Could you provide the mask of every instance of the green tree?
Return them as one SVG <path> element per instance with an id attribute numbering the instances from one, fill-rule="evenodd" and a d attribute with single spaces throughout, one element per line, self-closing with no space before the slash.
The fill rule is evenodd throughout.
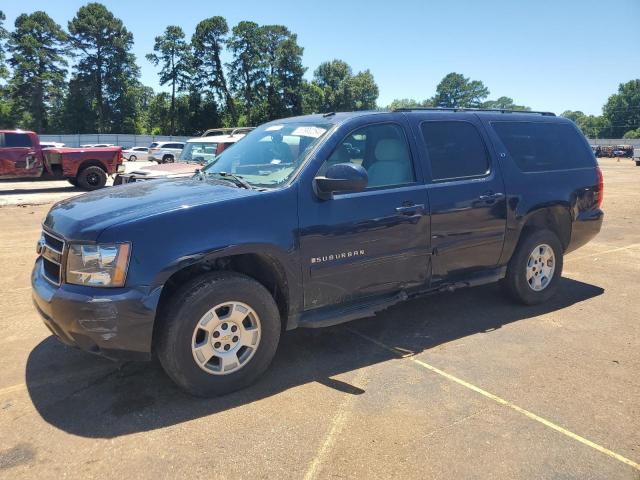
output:
<path id="1" fill-rule="evenodd" d="M 379 95 L 379 90 L 377 85 L 371 72 L 368 69 L 363 72 L 360 72 L 354 76 L 349 80 L 350 86 L 351 96 L 353 103 L 354 110 L 372 110 L 376 108 L 376 102 Z"/>
<path id="2" fill-rule="evenodd" d="M 640 128 L 636 129 L 627 131 L 624 135 L 623 138 L 628 139 L 640 139 Z"/>
<path id="3" fill-rule="evenodd" d="M 603 108 L 603 114 L 609 126 L 608 135 L 612 138 L 621 138 L 628 131 L 640 128 L 640 79 L 636 79 L 619 85 L 618 93 L 611 95 Z"/>
<path id="4" fill-rule="evenodd" d="M 135 62 L 135 57 L 130 51 L 133 44 L 133 37 L 120 20 L 113 15 L 105 6 L 99 3 L 89 3 L 79 9 L 76 15 L 69 23 L 69 32 L 79 60 L 76 62 L 74 79 L 84 84 L 83 89 L 89 96 L 90 101 L 96 111 L 95 125 L 83 124 L 82 131 L 93 130 L 99 133 L 130 131 L 138 113 L 135 109 L 136 103 L 134 97 L 138 87 L 139 70 Z"/>
<path id="5" fill-rule="evenodd" d="M 0 80 L 8 77 L 8 71 L 6 65 L 5 42 L 8 37 L 8 33 L 3 24 L 6 19 L 6 17 L 2 10 L 0 10 Z"/>
<path id="6" fill-rule="evenodd" d="M 322 109 L 324 101 L 324 94 L 323 89 L 314 82 L 309 82 L 304 79 L 301 87 L 302 101 L 302 113 L 305 114 L 319 113 Z"/>
<path id="7" fill-rule="evenodd" d="M 185 41 L 185 36 L 181 27 L 172 25 L 167 27 L 163 35 L 155 37 L 154 52 L 146 55 L 147 59 L 156 66 L 162 63 L 160 74 L 160 84 L 165 85 L 169 83 L 171 86 L 170 127 L 170 135 L 174 135 L 175 131 L 175 104 L 176 92 L 184 91 L 188 87 L 191 76 L 191 51 L 190 46 Z"/>
<path id="8" fill-rule="evenodd" d="M 314 72 L 314 82 L 323 90 L 323 100 L 322 111 L 343 111 L 375 109 L 378 95 L 378 88 L 372 75 L 369 70 L 353 75 L 351 67 L 345 62 L 341 60 L 334 60 L 322 63 Z"/>
<path id="9" fill-rule="evenodd" d="M 228 64 L 229 76 L 232 91 L 242 98 L 244 103 L 244 112 L 247 123 L 252 124 L 266 117 L 266 112 L 262 111 L 264 104 L 258 105 L 258 100 L 265 95 L 264 88 L 266 82 L 265 78 L 263 32 L 257 23 L 248 21 L 241 21 L 232 30 L 232 34 L 227 43 L 229 49 L 233 57 L 232 61 Z"/>
<path id="10" fill-rule="evenodd" d="M 565 111 L 560 115 L 573 121 L 587 138 L 603 138 L 608 135 L 609 125 L 607 119 L 603 116 L 586 115 L 581 111 Z"/>
<path id="11" fill-rule="evenodd" d="M 12 74 L 9 85 L 9 89 L 14 115 L 20 126 L 40 132 L 47 132 L 51 107 L 61 96 L 65 83 L 66 68 L 67 63 L 65 59 L 67 36 L 60 26 L 43 11 L 37 11 L 31 14 L 22 14 L 15 20 L 15 28 L 9 39 L 9 46 L 12 52 L 9 62 L 12 68 Z"/>
<path id="12" fill-rule="evenodd" d="M 401 99 L 395 99 L 385 108 L 388 110 L 392 110 L 404 108 L 429 107 L 433 106 L 430 100 L 417 101 L 417 100 L 409 98 L 405 98 Z"/>
<path id="13" fill-rule="evenodd" d="M 226 44 L 229 29 L 226 20 L 220 16 L 215 16 L 199 22 L 191 41 L 193 47 L 194 67 L 198 90 L 215 95 L 220 102 L 226 106 L 226 112 L 230 119 L 232 125 L 237 124 L 238 118 L 235 102 L 228 86 L 224 71 L 221 55 Z M 191 93 L 190 96 L 194 102 L 197 98 Z M 210 95 L 209 103 L 212 99 Z"/>
<path id="14" fill-rule="evenodd" d="M 8 36 L 8 33 L 4 27 L 3 24 L 6 18 L 4 13 L 0 9 L 0 128 L 12 128 L 11 110 L 12 110 L 8 94 L 8 89 L 2 82 L 9 74 L 6 64 L 5 43 Z"/>
<path id="15" fill-rule="evenodd" d="M 515 104 L 512 98 L 503 96 L 495 100 L 488 100 L 482 103 L 482 108 L 491 109 L 517 110 L 530 110 L 530 108 L 528 107 Z"/>
<path id="16" fill-rule="evenodd" d="M 352 78 L 352 69 L 347 63 L 337 59 L 320 64 L 314 72 L 314 83 L 321 88 L 323 92 L 323 103 L 321 109 L 322 112 L 337 111 L 345 111 L 349 110 L 352 103 L 349 85 L 349 79 Z"/>
<path id="17" fill-rule="evenodd" d="M 488 88 L 481 81 L 475 80 L 471 80 L 458 73 L 453 72 L 446 75 L 437 86 L 436 90 L 436 94 L 433 99 L 434 105 L 439 107 L 458 108 L 465 108 L 463 107 L 475 108 L 480 107 L 489 94 Z"/>
<path id="18" fill-rule="evenodd" d="M 268 25 L 260 28 L 262 38 L 261 43 L 264 49 L 264 72 L 263 76 L 265 83 L 266 96 L 263 100 L 267 105 L 260 110 L 267 111 L 267 120 L 302 114 L 302 85 L 305 69 L 302 64 L 303 48 L 297 44 L 297 36 L 289 31 L 286 27 L 279 25 Z"/>
<path id="19" fill-rule="evenodd" d="M 574 111 L 568 110 L 563 112 L 560 116 L 571 120 L 575 123 L 577 123 L 578 119 L 585 116 L 585 114 L 581 111 Z"/>

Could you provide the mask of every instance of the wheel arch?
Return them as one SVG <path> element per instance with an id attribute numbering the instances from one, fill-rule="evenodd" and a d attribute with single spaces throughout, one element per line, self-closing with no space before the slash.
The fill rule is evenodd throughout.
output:
<path id="1" fill-rule="evenodd" d="M 81 162 L 76 172 L 76 176 L 78 175 L 85 169 L 92 166 L 96 166 L 102 169 L 107 174 L 108 174 L 108 170 L 104 163 L 99 160 L 95 159 L 89 159 Z"/>
<path id="2" fill-rule="evenodd" d="M 244 252 L 237 252 L 213 257 L 205 257 L 173 271 L 164 283 L 156 311 L 156 318 L 153 329 L 154 345 L 156 335 L 163 320 L 162 313 L 175 292 L 179 290 L 185 283 L 196 277 L 212 271 L 230 271 L 243 274 L 253 279 L 265 287 L 274 298 L 280 314 L 283 330 L 287 329 L 287 320 L 289 316 L 291 304 L 290 286 L 289 277 L 283 263 L 274 255 L 270 253 Z"/>
<path id="3" fill-rule="evenodd" d="M 527 216 L 523 219 L 520 237 L 529 230 L 534 229 L 548 229 L 555 233 L 559 239 L 562 245 L 564 250 L 566 250 L 571 240 L 572 218 L 569 208 L 563 205 L 555 205 L 536 209 L 528 213 Z"/>

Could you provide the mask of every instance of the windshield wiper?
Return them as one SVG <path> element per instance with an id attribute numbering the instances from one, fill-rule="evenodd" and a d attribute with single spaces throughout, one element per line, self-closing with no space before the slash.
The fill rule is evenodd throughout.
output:
<path id="1" fill-rule="evenodd" d="M 253 189 L 253 187 L 241 176 L 232 173 L 226 172 L 208 172 L 207 170 L 206 175 L 216 175 L 222 177 L 222 179 L 230 182 L 239 187 L 247 189 Z"/>

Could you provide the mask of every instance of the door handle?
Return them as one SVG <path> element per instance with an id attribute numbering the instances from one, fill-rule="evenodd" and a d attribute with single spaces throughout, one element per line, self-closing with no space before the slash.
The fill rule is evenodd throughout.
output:
<path id="1" fill-rule="evenodd" d="M 487 191 L 479 196 L 478 199 L 482 201 L 493 201 L 498 200 L 504 197 L 505 196 L 503 193 L 499 192 Z"/>
<path id="2" fill-rule="evenodd" d="M 396 212 L 403 214 L 410 214 L 414 213 L 419 210 L 424 210 L 425 206 L 424 204 L 403 204 L 402 206 L 395 208 Z"/>

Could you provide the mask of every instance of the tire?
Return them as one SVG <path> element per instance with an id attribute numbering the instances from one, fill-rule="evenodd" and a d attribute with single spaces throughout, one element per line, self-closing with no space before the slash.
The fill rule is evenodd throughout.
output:
<path id="1" fill-rule="evenodd" d="M 636 160 L 635 162 L 636 166 L 640 166 L 640 160 Z"/>
<path id="2" fill-rule="evenodd" d="M 72 185 L 77 187 L 78 186 L 77 179 L 75 178 L 67 178 L 67 181 Z"/>
<path id="3" fill-rule="evenodd" d="M 131 155 L 128 160 L 128 161 L 135 162 L 137 159 L 138 158 L 134 155 Z"/>
<path id="4" fill-rule="evenodd" d="M 551 230 L 542 229 L 525 231 L 508 265 L 506 275 L 502 282 L 504 289 L 511 298 L 521 303 L 528 305 L 540 304 L 549 300 L 557 291 L 563 268 L 563 250 L 560 240 Z M 548 261 L 539 262 L 539 258 L 548 258 L 548 252 L 547 248 L 551 250 L 553 268 L 550 274 Z M 534 249 L 536 249 L 535 255 L 542 255 L 536 259 L 534 255 Z M 535 260 L 529 265 L 529 259 Z"/>
<path id="5" fill-rule="evenodd" d="M 189 282 L 176 292 L 163 310 L 156 339 L 156 351 L 162 367 L 170 378 L 185 391 L 195 396 L 208 397 L 226 394 L 250 385 L 267 369 L 275 354 L 280 337 L 281 325 L 280 316 L 276 303 L 265 287 L 249 277 L 232 272 L 213 272 L 198 277 Z M 246 332 L 250 332 L 256 348 L 246 347 L 235 340 L 248 338 Z M 246 322 L 258 325 L 258 330 L 243 328 Z M 224 367 L 222 357 L 232 359 Z M 232 331 L 239 332 L 240 337 L 232 336 Z M 234 326 L 240 326 L 243 330 L 233 330 Z M 215 307 L 216 316 L 210 316 Z M 228 354 L 222 350 L 231 347 Z M 229 307 L 237 314 L 232 316 Z"/>
<path id="6" fill-rule="evenodd" d="M 84 190 L 91 191 L 99 189 L 104 187 L 107 180 L 107 176 L 105 172 L 101 167 L 95 166 L 88 166 L 81 170 L 76 177 L 77 185 Z"/>
<path id="7" fill-rule="evenodd" d="M 162 158 L 162 163 L 173 163 L 174 161 L 174 157 L 171 155 L 164 155 Z"/>

